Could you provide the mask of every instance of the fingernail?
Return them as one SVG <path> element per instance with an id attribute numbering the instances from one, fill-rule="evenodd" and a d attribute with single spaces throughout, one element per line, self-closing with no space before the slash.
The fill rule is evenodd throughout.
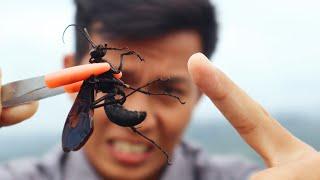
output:
<path id="1" fill-rule="evenodd" d="M 209 61 L 207 57 L 203 54 L 200 52 L 193 54 L 189 59 L 188 63 L 188 67 L 190 67 L 190 65 L 196 61 L 200 60 L 201 61 Z"/>
<path id="2" fill-rule="evenodd" d="M 217 87 L 219 83 L 219 79 L 217 75 L 216 76 L 217 69 L 212 63 L 204 54 L 200 53 L 195 53 L 197 54 L 192 55 L 189 60 L 188 63 L 188 68 L 190 76 L 193 81 L 202 91 L 206 93 L 211 91 Z"/>
<path id="3" fill-rule="evenodd" d="M 201 60 L 207 61 L 211 61 L 202 53 L 201 52 L 194 54 L 198 56 L 199 56 Z"/>
<path id="4" fill-rule="evenodd" d="M 212 66 L 212 64 L 211 62 L 204 54 L 200 53 L 195 53 L 189 58 L 188 65 L 188 69 L 192 79 L 197 81 L 200 78 L 202 78 L 200 74 L 202 74 L 202 71 L 208 67 L 208 66 Z"/>

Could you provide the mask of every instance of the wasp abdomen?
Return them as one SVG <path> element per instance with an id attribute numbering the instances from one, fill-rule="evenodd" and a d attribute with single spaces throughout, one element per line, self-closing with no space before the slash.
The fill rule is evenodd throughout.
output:
<path id="1" fill-rule="evenodd" d="M 130 127 L 135 126 L 141 123 L 146 117 L 146 112 L 134 111 L 130 111 L 124 108 L 122 105 L 118 104 L 111 104 L 113 105 L 108 105 L 104 106 L 104 109 L 109 120 L 116 124 L 120 126 L 126 127 Z"/>

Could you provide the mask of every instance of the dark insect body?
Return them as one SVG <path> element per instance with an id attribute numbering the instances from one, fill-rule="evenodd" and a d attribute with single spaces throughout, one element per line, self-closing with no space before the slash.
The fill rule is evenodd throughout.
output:
<path id="1" fill-rule="evenodd" d="M 83 83 L 75 101 L 69 113 L 63 130 L 62 141 L 63 150 L 66 152 L 73 151 L 80 149 L 85 143 L 93 132 L 93 110 L 91 107 L 92 102 L 94 102 L 95 94 L 94 88 L 94 84 L 89 83 L 86 79 Z"/>
<path id="2" fill-rule="evenodd" d="M 153 93 L 143 89 L 152 84 L 165 80 L 158 79 L 150 82 L 143 86 L 138 88 L 134 88 L 119 79 L 114 77 L 114 75 L 120 73 L 123 66 L 124 56 L 131 55 L 136 55 L 141 61 L 145 61 L 140 55 L 133 51 L 131 51 L 127 48 L 116 48 L 108 47 L 107 44 L 101 45 L 95 45 L 92 41 L 86 28 L 81 27 L 80 30 L 91 45 L 93 49 L 90 52 L 90 56 L 89 63 L 102 63 L 106 62 L 110 64 L 111 69 L 109 71 L 97 76 L 92 76 L 84 81 L 72 107 L 68 115 L 64 126 L 62 138 L 62 144 L 64 152 L 74 151 L 80 149 L 86 142 L 92 133 L 93 131 L 93 114 L 95 108 L 103 107 L 108 118 L 112 122 L 123 127 L 128 127 L 135 133 L 141 136 L 157 147 L 158 149 L 162 151 L 168 160 L 168 154 L 155 142 L 141 133 L 135 126 L 143 122 L 146 117 L 147 113 L 142 111 L 130 111 L 124 108 L 123 105 L 129 96 L 137 92 L 143 93 L 149 95 L 162 95 L 171 97 L 177 99 L 182 104 L 184 104 L 179 97 L 166 93 Z M 120 55 L 120 63 L 117 69 L 113 65 L 103 58 L 106 54 L 108 50 L 127 51 Z M 105 95 L 97 99 L 95 99 L 97 93 L 103 92 Z M 125 94 L 125 89 L 133 90 L 129 93 Z M 66 29 L 71 26 L 80 27 L 77 25 L 69 25 Z"/>

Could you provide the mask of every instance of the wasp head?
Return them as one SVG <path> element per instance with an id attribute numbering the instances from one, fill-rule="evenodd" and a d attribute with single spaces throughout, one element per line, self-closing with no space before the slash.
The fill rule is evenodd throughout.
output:
<path id="1" fill-rule="evenodd" d="M 98 45 L 97 47 L 93 49 L 90 53 L 90 56 L 94 59 L 99 59 L 105 56 L 107 51 L 107 48 L 106 47 L 102 45 Z"/>

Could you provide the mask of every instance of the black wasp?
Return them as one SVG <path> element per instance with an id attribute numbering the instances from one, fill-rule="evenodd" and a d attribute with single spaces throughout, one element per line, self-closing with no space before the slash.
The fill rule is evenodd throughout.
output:
<path id="1" fill-rule="evenodd" d="M 71 26 L 75 26 L 81 32 L 91 45 L 92 49 L 90 52 L 90 56 L 89 63 L 109 63 L 111 68 L 109 71 L 97 76 L 92 76 L 84 81 L 81 87 L 73 105 L 67 117 L 64 127 L 62 137 L 62 147 L 65 152 L 75 151 L 81 148 L 87 141 L 93 131 L 93 114 L 95 108 L 104 107 L 104 110 L 109 120 L 118 125 L 124 127 L 128 127 L 133 131 L 149 141 L 164 153 L 164 154 L 168 160 L 168 154 L 158 145 L 152 140 L 137 130 L 135 126 L 143 122 L 146 117 L 146 112 L 140 111 L 130 111 L 124 108 L 123 105 L 129 96 L 137 92 L 143 93 L 149 95 L 163 95 L 175 98 L 182 104 L 185 104 L 178 97 L 165 92 L 163 93 L 153 93 L 143 89 L 154 83 L 165 80 L 158 79 L 150 82 L 143 86 L 138 88 L 134 88 L 119 79 L 114 77 L 114 75 L 120 73 L 123 66 L 124 56 L 129 55 L 136 55 L 139 60 L 144 61 L 142 57 L 134 51 L 132 51 L 127 48 L 118 48 L 108 47 L 107 44 L 101 45 L 97 45 L 92 41 L 86 28 L 73 24 L 67 27 L 64 32 Z M 126 51 L 120 55 L 120 63 L 117 69 L 113 65 L 103 58 L 106 54 L 108 50 Z M 105 95 L 97 99 L 95 95 L 99 92 L 105 93 Z M 133 90 L 129 93 L 125 95 L 125 89 Z"/>

